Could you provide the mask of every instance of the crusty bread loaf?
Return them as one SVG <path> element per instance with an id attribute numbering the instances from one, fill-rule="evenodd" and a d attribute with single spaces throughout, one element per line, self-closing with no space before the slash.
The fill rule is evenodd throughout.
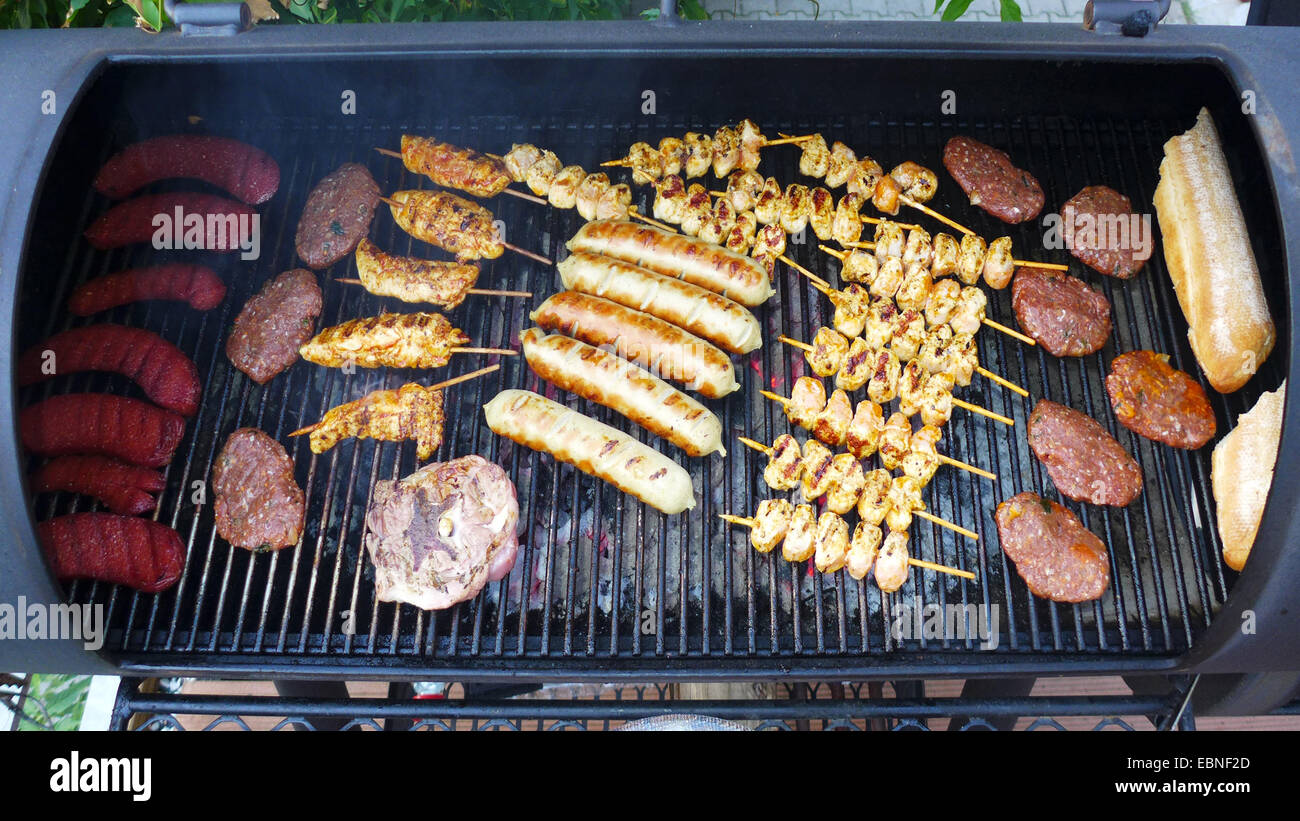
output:
<path id="1" fill-rule="evenodd" d="M 1212 481 L 1225 563 L 1238 572 L 1243 568 L 1252 546 L 1261 520 L 1263 507 L 1272 481 L 1280 437 L 1286 382 L 1275 391 L 1263 394 L 1253 408 L 1239 417 L 1237 426 L 1215 446 L 1212 458 Z"/>
<path id="2" fill-rule="evenodd" d="M 1221 393 L 1230 393 L 1242 387 L 1269 355 L 1275 342 L 1275 330 L 1265 301 L 1261 279 L 1214 122 L 1204 107 L 1191 130 L 1166 142 L 1154 201 L 1162 234 L 1166 264 L 1189 327 L 1189 339 L 1194 353 L 1212 386 Z"/>

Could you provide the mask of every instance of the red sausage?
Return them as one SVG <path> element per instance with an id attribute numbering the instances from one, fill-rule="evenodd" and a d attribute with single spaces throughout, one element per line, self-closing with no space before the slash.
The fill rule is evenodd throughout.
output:
<path id="1" fill-rule="evenodd" d="M 277 191 L 280 178 L 279 166 L 268 154 L 250 145 L 233 139 L 210 136 L 173 135 L 152 138 L 131 145 L 109 159 L 95 178 L 94 188 L 109 198 L 120 199 L 151 183 L 167 178 L 190 178 L 203 180 L 223 189 L 249 205 L 268 201 Z"/>
<path id="2" fill-rule="evenodd" d="M 185 421 L 182 416 L 140 400 L 105 394 L 69 394 L 49 398 L 21 411 L 19 419 L 22 444 L 28 451 L 39 455 L 58 456 L 73 454 L 103 454 L 148 467 L 161 467 L 169 463 L 184 434 Z"/>
<path id="3" fill-rule="evenodd" d="M 256 211 L 244 204 L 221 196 L 189 192 L 170 192 L 143 196 L 119 203 L 100 216 L 85 232 L 86 239 L 98 249 L 105 250 L 135 243 L 151 242 L 160 227 L 154 225 L 155 216 L 165 215 L 172 225 L 172 247 L 184 248 L 185 227 L 183 221 L 191 215 L 198 215 L 202 218 L 201 245 L 204 250 L 231 251 L 240 250 L 241 241 L 247 239 L 240 225 L 251 226 Z M 183 219 L 177 225 L 176 212 L 179 207 Z M 236 218 L 235 225 L 229 225 L 231 217 Z"/>
<path id="4" fill-rule="evenodd" d="M 184 301 L 197 310 L 207 311 L 218 306 L 224 299 L 226 287 L 220 277 L 209 267 L 195 264 L 175 263 L 126 270 L 99 277 L 78 287 L 69 300 L 69 309 L 74 315 L 87 316 L 137 301 L 152 300 Z"/>
<path id="5" fill-rule="evenodd" d="M 35 492 L 42 493 L 66 491 L 88 495 L 96 498 L 112 511 L 120 514 L 137 515 L 154 509 L 156 505 L 154 494 L 160 492 L 165 486 L 164 476 L 158 471 L 133 465 L 106 456 L 71 455 L 56 458 L 43 465 L 34 475 L 32 481 Z"/>
<path id="6" fill-rule="evenodd" d="M 184 549 L 179 535 L 174 529 L 151 520 L 108 513 L 87 512 L 62 516 L 37 524 L 38 538 L 59 580 L 83 578 L 128 586 L 147 593 L 160 592 L 174 585 L 181 575 L 184 565 Z"/>
<path id="7" fill-rule="evenodd" d="M 190 417 L 197 411 L 201 386 L 196 366 L 184 353 L 168 341 L 148 330 L 112 324 L 100 324 L 65 331 L 27 350 L 18 361 L 18 385 L 29 385 L 60 375 L 89 370 L 121 373 L 139 384 L 149 398 L 159 405 Z M 44 372 L 43 366 L 48 360 L 47 350 L 53 353 L 52 373 Z"/>

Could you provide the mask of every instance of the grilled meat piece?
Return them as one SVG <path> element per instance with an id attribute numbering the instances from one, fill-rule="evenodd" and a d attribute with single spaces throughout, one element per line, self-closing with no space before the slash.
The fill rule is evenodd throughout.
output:
<path id="1" fill-rule="evenodd" d="M 305 517 L 305 494 L 295 481 L 293 463 L 282 445 L 257 428 L 240 428 L 228 437 L 213 467 L 212 485 L 215 496 L 214 513 L 218 533 L 233 545 L 258 551 L 278 549 L 296 544 L 302 533 Z"/>
<path id="2" fill-rule="evenodd" d="M 1012 284 L 1012 305 L 1021 328 L 1054 356 L 1081 356 L 1101 350 L 1111 332 L 1110 304 L 1105 296 L 1081 280 L 1062 272 L 1023 267 L 1016 274 Z"/>
<path id="3" fill-rule="evenodd" d="M 817 439 L 833 447 L 838 447 L 844 443 L 853 413 L 852 406 L 843 390 L 835 389 L 825 407 L 813 420 L 811 431 Z"/>
<path id="4" fill-rule="evenodd" d="M 1140 271 L 1151 254 L 1151 237 L 1133 235 L 1143 230 L 1141 222 L 1135 218 L 1129 198 L 1118 191 L 1105 186 L 1087 186 L 1062 206 L 1065 224 L 1074 230 L 1065 237 L 1067 247 L 1073 255 L 1100 273 L 1122 279 L 1130 279 Z M 1144 227 L 1149 231 L 1149 222 Z"/>
<path id="5" fill-rule="evenodd" d="M 792 390 L 791 396 L 784 409 L 788 419 L 792 425 L 810 429 L 817 415 L 821 413 L 826 405 L 826 395 L 824 386 L 819 379 L 804 376 L 797 379 Z"/>
<path id="6" fill-rule="evenodd" d="M 86 512 L 60 516 L 37 525 L 37 537 L 57 579 L 89 579 L 128 586 L 147 593 L 159 592 L 173 586 L 184 571 L 185 551 L 178 533 L 168 526 L 146 519 L 109 513 Z"/>
<path id="7" fill-rule="evenodd" d="M 859 401 L 846 435 L 846 447 L 856 458 L 865 459 L 876 451 L 878 444 L 880 431 L 884 424 L 883 413 L 879 405 L 869 400 Z"/>
<path id="8" fill-rule="evenodd" d="M 760 503 L 754 516 L 755 523 L 750 532 L 750 540 L 755 549 L 763 553 L 769 552 L 784 539 L 789 528 L 790 520 L 793 515 L 793 506 L 788 500 L 779 498 L 765 500 Z"/>
<path id="9" fill-rule="evenodd" d="M 427 176 L 437 185 L 461 190 L 477 197 L 491 197 L 500 193 L 512 180 L 504 162 L 500 159 L 483 155 L 469 148 L 462 148 L 427 137 L 403 135 L 401 141 L 402 162 L 409 171 Z"/>
<path id="10" fill-rule="evenodd" d="M 488 581 L 504 579 L 513 567 L 517 553 L 518 505 L 514 486 L 502 468 L 474 454 L 448 462 L 429 465 L 399 481 L 380 481 L 375 484 L 372 501 L 366 513 L 365 547 L 375 568 L 376 599 L 408 603 L 427 610 L 440 610 L 475 597 Z"/>
<path id="11" fill-rule="evenodd" d="M 849 342 L 843 335 L 831 328 L 820 327 L 811 342 L 812 350 L 805 352 L 805 358 L 813 372 L 817 375 L 823 377 L 833 376 L 839 371 L 850 346 Z"/>
<path id="12" fill-rule="evenodd" d="M 890 532 L 885 538 L 875 562 L 875 577 L 877 585 L 882 592 L 893 593 L 900 589 L 906 582 L 909 575 L 909 564 L 908 537 L 906 532 L 894 530 Z"/>
<path id="13" fill-rule="evenodd" d="M 769 486 L 777 490 L 791 490 L 798 486 L 802 470 L 802 457 L 798 441 L 791 434 L 781 434 L 774 440 L 769 463 L 764 471 L 764 479 Z"/>
<path id="14" fill-rule="evenodd" d="M 310 338 L 323 305 L 322 294 L 313 273 L 303 268 L 282 273 L 266 283 L 259 292 L 248 300 L 236 318 L 226 344 L 226 355 L 234 366 L 261 385 L 297 362 L 299 346 Z"/>
<path id="15" fill-rule="evenodd" d="M 1131 455 L 1093 418 L 1073 409 L 1042 398 L 1030 414 L 1028 429 L 1028 442 L 1036 457 L 1044 464 L 1053 482 L 1062 494 L 1078 501 L 1117 506 L 1129 505 L 1141 492 L 1143 479 L 1141 468 Z"/>
<path id="16" fill-rule="evenodd" d="M 318 423 L 290 434 L 310 433 L 310 447 L 313 453 L 324 453 L 346 438 L 371 438 L 381 441 L 399 442 L 414 439 L 417 443 L 417 457 L 421 462 L 429 459 L 441 443 L 445 419 L 444 396 L 441 390 L 432 389 L 413 383 L 408 383 L 397 389 L 374 391 L 362 398 L 330 409 Z"/>
<path id="17" fill-rule="evenodd" d="M 815 440 L 809 439 L 804 443 L 803 458 L 803 472 L 801 482 L 801 491 L 804 499 L 810 501 L 818 498 L 825 494 L 834 478 L 830 470 L 834 455 L 827 447 Z"/>
<path id="18" fill-rule="evenodd" d="M 494 258 L 500 257 L 504 249 L 495 227 L 492 213 L 479 205 L 449 192 L 429 190 L 405 190 L 394 193 L 389 207 L 394 219 L 402 229 L 415 238 L 449 251 L 461 259 Z"/>
<path id="19" fill-rule="evenodd" d="M 434 313 L 414 313 L 410 314 L 390 314 L 356 319 L 325 329 L 299 348 L 299 353 L 308 361 L 329 367 L 342 367 L 350 362 L 360 367 L 437 368 L 446 365 L 455 348 L 471 341 L 464 333 L 450 324 L 444 316 Z"/>
<path id="20" fill-rule="evenodd" d="M 826 494 L 827 506 L 830 511 L 842 515 L 854 509 L 857 503 L 865 482 L 865 475 L 861 464 L 852 453 L 840 453 L 833 458 L 830 471 L 833 477 Z"/>
<path id="21" fill-rule="evenodd" d="M 1215 415 L 1204 390 L 1193 378 L 1169 365 L 1168 355 L 1142 350 L 1124 353 L 1112 360 L 1110 373 L 1106 379 L 1106 387 L 1117 418 L 1124 426 L 1144 437 L 1179 448 L 1194 449 L 1202 447 L 1216 434 Z"/>
<path id="22" fill-rule="evenodd" d="M 1001 547 L 1033 594 L 1053 601 L 1075 603 L 1101 598 L 1109 585 L 1110 561 L 1102 540 L 1086 529 L 1072 512 L 1060 505 L 1029 492 L 1023 492 L 1001 503 L 996 510 L 996 521 Z"/>
<path id="23" fill-rule="evenodd" d="M 1021 223 L 1036 218 L 1044 205 L 1043 190 L 1036 179 L 1026 171 L 1016 167 L 1006 153 L 968 137 L 957 136 L 950 139 L 945 146 L 943 157 L 944 165 L 969 198 L 970 202 L 1003 221 L 1012 224 Z"/>
<path id="24" fill-rule="evenodd" d="M 320 181 L 309 194 L 296 230 L 295 245 L 299 257 L 310 267 L 316 270 L 326 268 L 350 254 L 367 233 L 380 197 L 379 187 L 366 167 L 355 163 L 346 163 Z"/>
<path id="25" fill-rule="evenodd" d="M 844 519 L 835 513 L 829 510 L 822 513 L 818 519 L 815 538 L 815 564 L 819 572 L 830 573 L 840 570 L 844 565 L 849 546 L 849 535 L 848 526 Z"/>
<path id="26" fill-rule="evenodd" d="M 874 526 L 879 526 L 885 519 L 890 507 L 889 493 L 893 479 L 888 469 L 878 468 L 865 474 L 863 487 L 859 497 L 857 511 L 862 520 Z"/>
<path id="27" fill-rule="evenodd" d="M 359 245 L 355 255 L 358 274 L 363 285 L 368 292 L 381 296 L 394 297 L 411 303 L 432 303 L 449 310 L 459 305 L 476 282 L 480 272 L 477 265 L 419 259 L 386 254 L 366 238 Z"/>
<path id="28" fill-rule="evenodd" d="M 783 545 L 782 556 L 787 562 L 805 561 L 814 555 L 816 548 L 816 514 L 812 506 L 807 504 L 798 504 L 794 509 Z"/>
<path id="29" fill-rule="evenodd" d="M 859 521 L 853 532 L 846 560 L 846 567 L 851 577 L 859 580 L 865 578 L 875 561 L 883 536 L 881 529 L 876 525 L 866 521 Z"/>

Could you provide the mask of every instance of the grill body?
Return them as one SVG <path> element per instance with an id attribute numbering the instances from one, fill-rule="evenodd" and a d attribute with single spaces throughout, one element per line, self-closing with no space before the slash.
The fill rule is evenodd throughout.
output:
<path id="1" fill-rule="evenodd" d="M 1100 355 L 1061 361 L 986 330 L 979 335 L 981 364 L 1100 419 L 1140 461 L 1148 479 L 1140 501 L 1120 512 L 1068 503 L 1108 545 L 1116 579 L 1100 603 L 1068 607 L 1031 598 L 996 546 L 995 504 L 1024 489 L 1055 494 L 1023 438 L 1030 404 L 979 379 L 959 396 L 1017 419 L 1014 430 L 959 412 L 944 431 L 948 454 L 999 473 L 996 485 L 945 468 L 926 491 L 929 509 L 980 533 L 979 545 L 927 524 L 913 528 L 913 555 L 976 571 L 975 585 L 917 572 L 894 598 L 839 574 L 825 577 L 756 553 L 714 514 L 750 511 L 770 493 L 761 482 L 762 458 L 737 446 L 727 459 L 688 460 L 700 505 L 689 517 L 663 517 L 603 484 L 490 434 L 477 408 L 505 386 L 545 390 L 519 358 L 503 360 L 501 371 L 450 391 L 447 436 L 437 460 L 476 452 L 505 466 L 520 491 L 523 546 L 515 573 L 471 602 L 437 615 L 377 602 L 360 544 L 361 521 L 374 480 L 403 477 L 416 468 L 413 445 L 349 442 L 318 458 L 284 434 L 373 389 L 468 371 L 483 363 L 465 358 L 434 374 L 359 370 L 353 376 L 301 363 L 263 388 L 252 385 L 225 362 L 224 337 L 240 305 L 268 278 L 293 266 L 292 232 L 308 189 L 342 161 L 366 162 L 385 191 L 428 185 L 371 149 L 396 146 L 404 130 L 499 153 L 528 140 L 590 169 L 632 144 L 751 117 L 769 133 L 822 131 L 889 166 L 910 158 L 941 171 L 940 195 L 930 204 L 990 237 L 1007 232 L 1030 256 L 1042 256 L 1042 226 L 1002 227 L 968 205 L 940 167 L 943 141 L 961 132 L 1006 148 L 1044 183 L 1050 211 L 1087 184 L 1111 184 L 1149 214 L 1163 140 L 1188 128 L 1201 104 L 1210 107 L 1223 133 L 1280 336 L 1275 353 L 1249 388 L 1214 402 L 1221 432 L 1291 369 L 1289 264 L 1294 267 L 1300 216 L 1291 148 L 1297 95 L 1277 82 L 1285 55 L 1246 50 L 1272 34 L 1223 32 L 1227 46 L 1196 42 L 1195 32 L 1164 28 L 1153 42 L 1105 42 L 1085 32 L 1036 26 L 1012 49 L 971 27 L 744 26 L 696 27 L 387 27 L 313 32 L 261 31 L 223 43 L 124 38 L 70 65 L 58 91 L 70 113 L 37 123 L 5 214 L 2 283 L 14 313 L 12 345 L 0 357 L 7 370 L 17 352 L 74 322 L 61 308 L 71 288 L 87 278 L 160 258 L 151 248 L 94 253 L 78 234 L 107 204 L 88 185 L 107 155 L 140 137 L 188 130 L 187 120 L 267 149 L 282 165 L 281 191 L 262 208 L 263 252 L 257 261 L 215 260 L 231 293 L 208 315 L 143 303 L 91 319 L 153 328 L 194 357 L 205 382 L 204 403 L 172 465 L 156 517 L 180 530 L 190 555 L 182 584 L 159 598 L 79 582 L 61 591 L 47 579 L 29 523 L 87 506 L 65 495 L 28 501 L 20 483 L 31 463 L 7 437 L 2 446 L 7 547 L 1 593 L 104 604 L 111 631 L 103 659 L 118 669 L 235 675 L 602 679 L 645 676 L 814 678 L 1286 669 L 1300 665 L 1293 594 L 1279 588 L 1295 511 L 1286 425 L 1276 481 L 1250 567 L 1239 579 L 1220 563 L 1207 449 L 1187 455 L 1138 439 L 1113 422 L 1102 381 L 1111 356 L 1143 347 L 1170 353 L 1175 367 L 1198 373 L 1157 243 L 1149 266 L 1127 285 L 1088 274 L 1114 304 L 1115 335 Z M 191 501 L 227 434 L 251 424 L 286 442 L 308 496 L 308 528 L 300 547 L 257 557 L 216 537 L 209 506 Z M 779 409 L 757 396 L 760 386 L 786 392 L 803 363 L 773 341 L 779 332 L 806 339 L 830 318 L 830 305 L 781 265 L 776 297 L 759 311 L 767 344 L 736 363 L 746 388 L 716 403 L 726 434 L 768 439 L 788 429 Z M 560 286 L 554 271 L 510 255 L 485 265 L 480 286 L 531 289 L 533 301 L 471 298 L 449 316 L 480 345 L 509 345 L 528 324 L 527 312 Z M 896 637 L 897 604 L 998 610 L 997 649 L 981 649 L 979 638 Z M 578 216 L 500 197 L 491 203 L 511 242 L 558 259 Z M 324 275 L 325 324 L 408 306 L 325 280 L 355 274 L 342 262 Z M 134 389 L 113 378 L 85 374 L 5 395 L 3 415 L 53 392 Z M 370 236 L 388 251 L 425 254 L 380 208 Z M 796 149 L 767 149 L 761 172 L 796 181 Z M 1240 641 L 1241 612 L 1251 608 L 1281 640 Z M 79 647 L 50 644 L 50 663 L 61 669 L 95 664 Z M 810 237 L 791 257 L 824 275 L 833 270 Z M 1012 322 L 1009 292 L 990 293 L 989 317 Z M 620 427 L 627 424 L 602 408 L 568 397 L 567 404 Z M 1241 91 L 1252 91 L 1256 114 L 1242 114 Z M 637 187 L 634 200 L 648 213 L 652 191 Z"/>

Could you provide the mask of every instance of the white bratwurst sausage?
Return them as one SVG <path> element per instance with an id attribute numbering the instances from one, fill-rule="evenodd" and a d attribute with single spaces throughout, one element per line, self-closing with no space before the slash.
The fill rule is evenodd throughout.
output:
<path id="1" fill-rule="evenodd" d="M 500 393 L 484 406 L 486 421 L 491 431 L 532 449 L 549 453 L 559 460 L 606 481 L 666 514 L 674 514 L 696 506 L 690 476 L 682 467 L 658 452 L 615 429 L 529 391 L 509 389 Z"/>

